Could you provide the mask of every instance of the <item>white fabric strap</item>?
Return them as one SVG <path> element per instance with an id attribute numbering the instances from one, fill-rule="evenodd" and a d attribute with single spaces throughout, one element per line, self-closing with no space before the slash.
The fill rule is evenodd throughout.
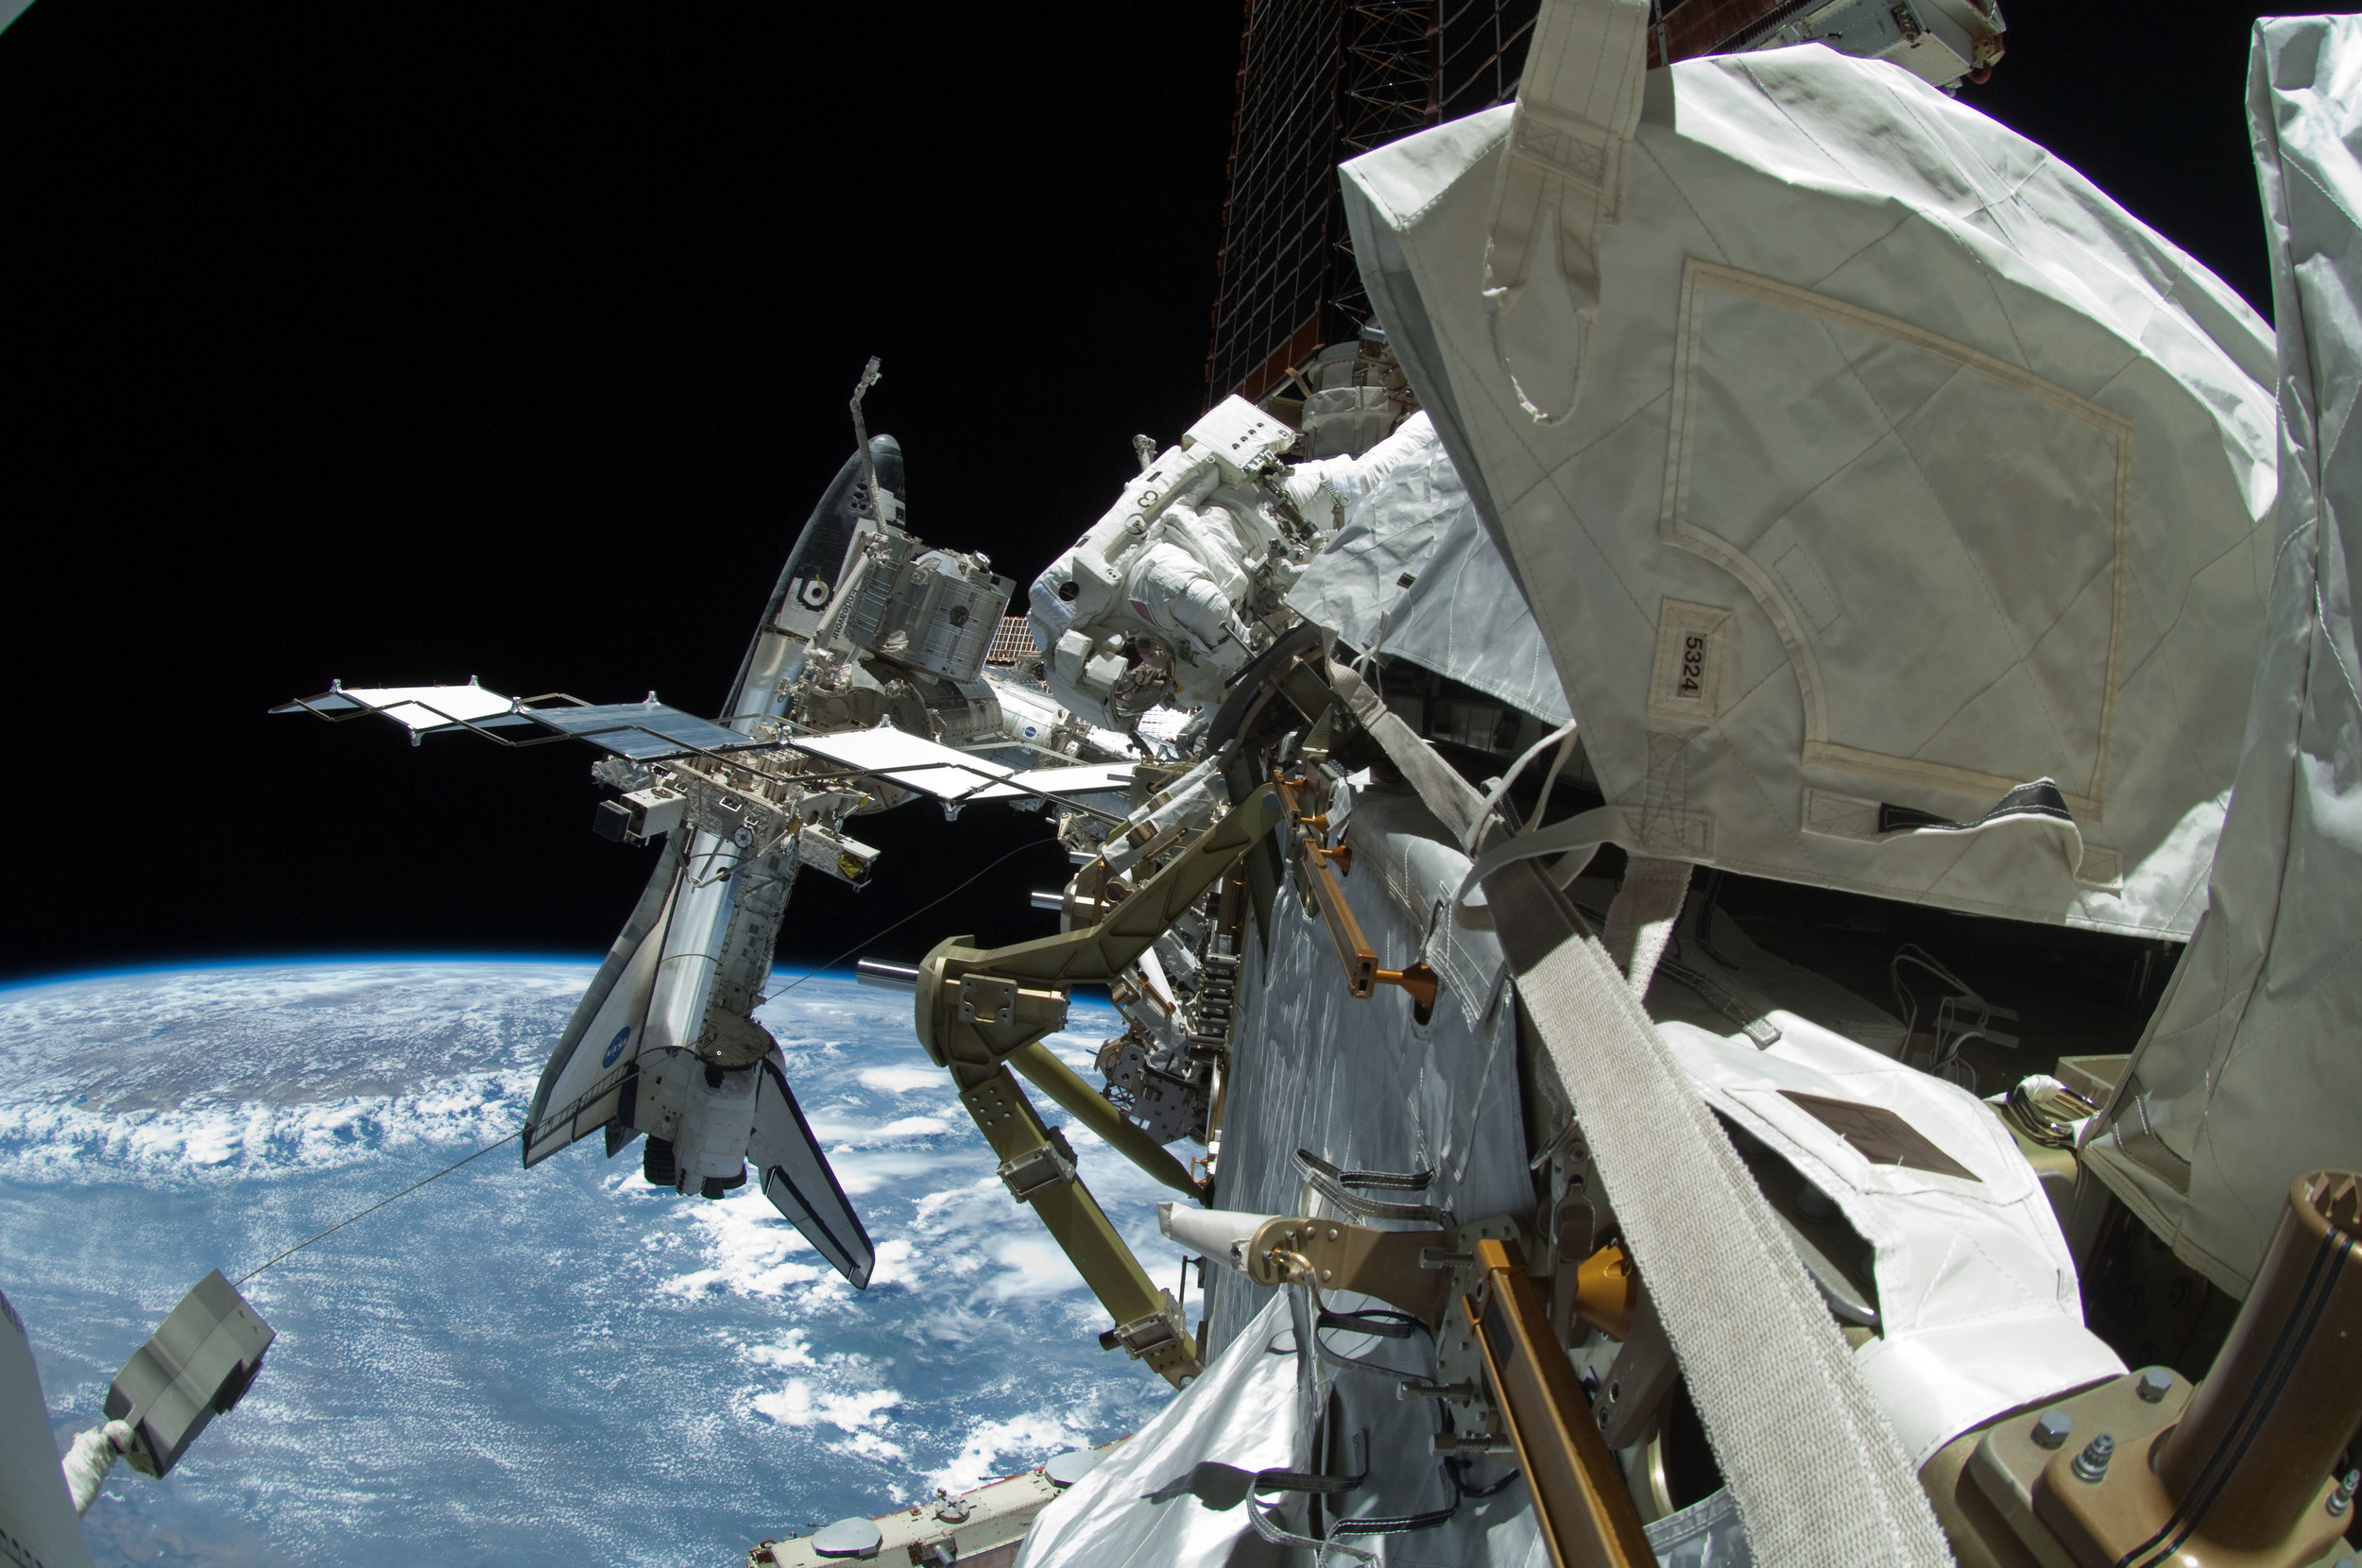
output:
<path id="1" fill-rule="evenodd" d="M 1848 1348 L 1735 1150 L 1600 943 L 1543 872 L 1529 861 L 1505 865 L 1485 878 L 1483 887 L 1520 996 L 1596 1158 L 1612 1205 L 1663 1321 L 1722 1472 L 1737 1502 L 1755 1561 L 1767 1568 L 1837 1568 L 1951 1562 L 1939 1527 L 1892 1427 L 1855 1367 Z"/>
<path id="2" fill-rule="evenodd" d="M 1561 888 L 1579 875 L 1600 847 L 1609 843 L 1629 842 L 1624 808 L 1608 806 L 1583 812 L 1549 825 L 1494 843 L 1477 856 L 1460 888 L 1454 903 L 1454 918 L 1463 929 L 1494 929 L 1494 917 L 1487 904 L 1468 904 L 1468 895 L 1488 884 L 1492 875 L 1509 865 L 1544 858 L 1564 857 L 1549 877 Z"/>
<path id="3" fill-rule="evenodd" d="M 1624 880 L 1608 910 L 1604 940 L 1609 956 L 1625 974 L 1633 996 L 1645 998 L 1653 971 L 1667 947 L 1685 901 L 1692 868 L 1688 862 L 1636 857 L 1629 858 Z"/>
<path id="4" fill-rule="evenodd" d="M 1495 805 L 1459 775 L 1352 670 L 1332 660 L 1327 669 L 1333 687 L 1440 825 L 1464 849 L 1481 843 Z M 1475 860 L 1453 897 L 1452 919 L 1462 929 L 1489 930 L 1493 922 L 1487 907 L 1466 902 L 1482 878 L 1504 864 L 1532 858 L 1566 856 L 1555 879 L 1562 886 L 1579 873 L 1600 846 L 1619 837 L 1625 819 L 1620 807 L 1600 809 L 1491 843 Z M 1542 747 L 1535 746 L 1510 771 L 1512 779 Z M 1572 725 L 1554 733 L 1550 740 L 1562 741 L 1572 734 Z M 1554 763 L 1549 779 L 1554 781 L 1559 764 Z"/>
<path id="5" fill-rule="evenodd" d="M 1481 814 L 1476 830 L 1462 837 L 1461 845 L 1463 852 L 1473 853 L 1478 843 L 1516 783 L 1532 761 L 1546 750 L 1556 748 L 1558 753 L 1548 775 L 1544 791 L 1536 805 L 1537 815 L 1547 806 L 1549 790 L 1576 737 L 1577 725 L 1572 720 L 1530 746 L 1494 784 L 1482 799 Z"/>
<path id="6" fill-rule="evenodd" d="M 1542 0 L 1495 190 L 1489 228 L 1484 297 L 1500 363 L 1530 418 L 1555 425 L 1571 413 L 1580 367 L 1564 365 L 1569 325 L 1584 336 L 1600 295 L 1596 255 L 1599 230 L 1619 217 L 1628 151 L 1641 112 L 1649 6 L 1645 0 Z"/>

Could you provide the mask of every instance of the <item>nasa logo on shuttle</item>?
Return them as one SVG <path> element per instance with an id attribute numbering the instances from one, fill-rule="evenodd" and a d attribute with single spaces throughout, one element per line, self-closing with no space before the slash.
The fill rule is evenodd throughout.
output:
<path id="1" fill-rule="evenodd" d="M 617 1033 L 604 1053 L 601 1062 L 602 1068 L 612 1066 L 620 1057 L 631 1032 L 631 1026 L 626 1026 Z"/>
<path id="2" fill-rule="evenodd" d="M 807 607 L 816 609 L 824 607 L 829 602 L 831 590 L 830 585 L 822 579 L 816 577 L 806 580 L 797 591 L 800 598 Z"/>

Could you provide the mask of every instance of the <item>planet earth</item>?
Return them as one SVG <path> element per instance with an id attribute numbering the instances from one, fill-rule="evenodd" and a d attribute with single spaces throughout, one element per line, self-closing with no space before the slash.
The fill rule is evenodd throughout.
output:
<path id="1" fill-rule="evenodd" d="M 161 1482 L 120 1466 L 84 1522 L 99 1562 L 272 1565 L 342 1560 L 469 1564 L 735 1563 L 753 1543 L 962 1489 L 1138 1429 L 1170 1397 L 1162 1383 L 1095 1338 L 1106 1317 L 1044 1231 L 1007 1196 L 985 1144 L 913 1037 L 908 997 L 829 973 L 775 993 L 758 1015 L 780 1041 L 799 1100 L 878 1246 L 872 1284 L 854 1292 L 750 1185 L 717 1202 L 684 1199 L 644 1182 L 636 1147 L 611 1161 L 594 1135 L 528 1171 L 505 1146 L 268 1268 L 243 1289 L 279 1336 L 253 1388 Z M 570 961 L 412 958 L 286 963 L 74 978 L 0 989 L 0 1284 L 30 1332 L 58 1446 L 95 1423 L 111 1377 L 208 1269 L 236 1278 L 279 1252 L 519 1127 L 544 1060 L 594 966 Z M 1180 1284 L 1180 1252 L 1155 1232 L 1157 1186 L 1074 1124 L 1065 1127 L 1091 1186 L 1153 1276 Z M 1121 1023 L 1111 1007 L 1080 999 L 1053 1048 L 1079 1067 Z"/>

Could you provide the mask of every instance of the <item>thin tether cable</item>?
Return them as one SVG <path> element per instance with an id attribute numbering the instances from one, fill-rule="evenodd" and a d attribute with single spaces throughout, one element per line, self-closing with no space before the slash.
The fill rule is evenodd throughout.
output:
<path id="1" fill-rule="evenodd" d="M 836 955 L 776 991 L 766 994 L 762 1000 L 766 1003 L 828 971 L 837 964 L 954 896 L 1018 855 L 1045 844 L 1055 846 L 1059 841 L 1053 839 L 1026 844 L 1005 854 L 943 895 Z"/>
<path id="2" fill-rule="evenodd" d="M 522 1135 L 521 1129 L 478 1149 L 459 1160 L 413 1185 L 353 1214 L 312 1236 L 289 1248 L 238 1278 L 233 1284 L 241 1287 L 261 1272 L 361 1219 L 434 1182 Z"/>
<path id="3" fill-rule="evenodd" d="M 240 1287 L 258 1274 L 356 1221 L 433 1183 L 522 1135 L 522 1128 L 478 1149 L 423 1179 L 345 1218 L 326 1229 L 287 1249 L 240 1277 L 233 1284 Z M 765 1003 L 824 973 L 850 956 L 951 898 L 1014 858 L 1053 840 L 1029 843 L 1008 852 L 946 893 L 763 997 Z"/>

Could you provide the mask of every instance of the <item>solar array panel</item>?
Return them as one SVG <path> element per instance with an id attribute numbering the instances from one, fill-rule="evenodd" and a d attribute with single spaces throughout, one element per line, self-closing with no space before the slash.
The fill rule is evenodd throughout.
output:
<path id="1" fill-rule="evenodd" d="M 757 744 L 749 736 L 660 703 L 644 703 L 527 708 L 522 711 L 547 727 L 579 737 L 633 761 L 654 760 L 698 751 L 722 751 Z"/>

